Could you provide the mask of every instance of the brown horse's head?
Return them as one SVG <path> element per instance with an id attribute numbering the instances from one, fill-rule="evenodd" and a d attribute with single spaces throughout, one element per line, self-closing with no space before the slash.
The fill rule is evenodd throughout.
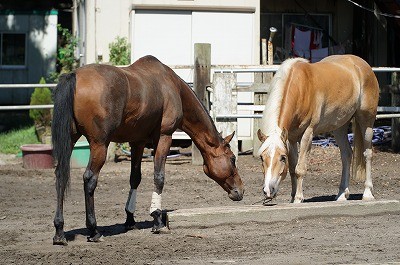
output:
<path id="1" fill-rule="evenodd" d="M 264 180 L 263 191 L 266 199 L 271 199 L 276 197 L 279 187 L 280 182 L 286 177 L 288 170 L 288 151 L 286 141 L 287 143 L 287 133 L 286 129 L 283 129 L 282 133 L 275 133 L 269 136 L 267 136 L 260 131 L 262 130 L 258 130 L 258 137 L 262 143 L 259 153 L 262 161 L 262 168 L 264 176 Z"/>
<path id="2" fill-rule="evenodd" d="M 229 143 L 234 135 L 234 131 L 233 133 L 225 138 L 220 145 L 212 155 L 205 155 L 203 169 L 206 175 L 218 183 L 224 190 L 228 192 L 229 198 L 235 201 L 239 201 L 242 200 L 244 192 L 244 186 L 242 181 L 239 175 L 235 162 L 236 158 L 230 148 Z"/>

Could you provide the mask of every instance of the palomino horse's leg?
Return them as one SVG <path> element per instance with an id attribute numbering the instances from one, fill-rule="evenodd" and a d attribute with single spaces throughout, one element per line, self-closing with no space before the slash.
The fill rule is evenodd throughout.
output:
<path id="1" fill-rule="evenodd" d="M 313 128 L 309 127 L 305 131 L 302 137 L 300 144 L 299 158 L 298 161 L 295 171 L 297 179 L 297 183 L 296 194 L 293 201 L 295 203 L 299 203 L 303 201 L 304 200 L 303 191 L 302 185 L 304 176 L 306 175 L 307 167 L 307 158 L 311 148 L 313 133 Z"/>
<path id="2" fill-rule="evenodd" d="M 289 167 L 289 171 L 291 178 L 292 191 L 291 192 L 291 201 L 289 202 L 294 202 L 295 197 L 296 193 L 297 185 L 297 177 L 295 171 L 296 166 L 298 161 L 298 153 L 297 142 L 292 143 L 291 141 L 289 144 L 289 152 L 288 157 Z"/>
<path id="3" fill-rule="evenodd" d="M 358 123 L 358 124 L 361 128 L 361 132 L 363 139 L 363 153 L 365 160 L 365 182 L 364 184 L 365 188 L 364 190 L 362 199 L 365 200 L 374 200 L 374 197 L 372 193 L 373 187 L 371 172 L 372 152 L 372 146 L 373 130 L 372 125 L 367 127 L 366 123 L 362 124 Z"/>
<path id="4" fill-rule="evenodd" d="M 164 185 L 165 171 L 165 166 L 166 160 L 172 141 L 172 135 L 162 135 L 159 140 L 156 149 L 155 147 L 154 168 L 154 190 L 152 195 L 152 199 L 150 209 L 150 214 L 154 219 L 154 223 L 152 231 L 155 233 L 160 233 L 162 228 L 166 226 L 162 223 L 161 196 Z"/>
<path id="5" fill-rule="evenodd" d="M 372 165 L 371 167 L 372 157 L 372 147 L 371 149 L 372 143 L 373 131 L 372 127 L 368 127 L 365 131 L 364 144 L 365 149 L 364 154 L 364 156 L 366 160 L 366 173 L 365 188 L 362 199 L 365 200 L 374 200 L 374 197 L 372 193 L 373 186 L 372 181 L 371 171 Z"/>
<path id="6" fill-rule="evenodd" d="M 136 207 L 136 203 L 137 189 L 141 181 L 141 162 L 145 145 L 145 143 L 137 144 L 130 143 L 131 148 L 132 152 L 131 159 L 130 189 L 129 195 L 126 203 L 125 210 L 127 217 L 126 216 L 125 228 L 128 230 L 135 228 L 134 214 Z"/>
<path id="7" fill-rule="evenodd" d="M 95 216 L 94 201 L 94 192 L 97 186 L 98 179 L 99 173 L 101 169 L 105 162 L 107 153 L 107 145 L 103 143 L 102 144 L 96 143 L 90 143 L 90 160 L 88 165 L 85 171 L 83 176 L 84 184 L 85 200 L 86 212 L 86 225 L 90 232 L 90 236 L 88 237 L 88 241 L 96 242 L 101 241 L 101 235 L 98 230 Z"/>
<path id="8" fill-rule="evenodd" d="M 348 190 L 350 174 L 351 158 L 352 152 L 350 144 L 348 140 L 347 134 L 349 122 L 343 126 L 333 132 L 336 142 L 340 150 L 342 165 L 342 174 L 341 181 L 338 194 L 336 197 L 336 201 L 344 201 L 348 199 L 349 195 L 349 188 Z"/>

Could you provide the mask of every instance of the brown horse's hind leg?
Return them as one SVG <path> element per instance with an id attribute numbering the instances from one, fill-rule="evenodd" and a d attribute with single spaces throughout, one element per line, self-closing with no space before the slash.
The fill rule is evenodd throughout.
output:
<path id="1" fill-rule="evenodd" d="M 154 233 L 160 233 L 165 226 L 162 220 L 161 200 L 161 196 L 164 185 L 165 171 L 165 166 L 166 160 L 172 141 L 172 135 L 164 135 L 161 136 L 155 149 L 154 166 L 154 190 L 152 195 L 152 199 L 150 209 L 150 214 L 154 219 L 154 223 L 152 231 Z"/>
<path id="2" fill-rule="evenodd" d="M 141 162 L 145 145 L 145 143 L 136 144 L 130 143 L 131 147 L 131 163 L 130 186 L 130 190 L 128 198 L 126 204 L 125 208 L 126 216 L 125 226 L 126 230 L 130 230 L 135 228 L 136 223 L 134 219 L 134 214 L 136 206 L 136 201 L 137 189 L 141 181 Z"/>
<path id="3" fill-rule="evenodd" d="M 97 186 L 98 178 L 100 170 L 104 164 L 106 159 L 107 150 L 107 146 L 105 144 L 101 144 L 91 143 L 90 150 L 90 160 L 85 172 L 83 176 L 84 184 L 85 199 L 86 213 L 86 225 L 90 232 L 90 236 L 88 237 L 88 241 L 95 242 L 101 241 L 101 236 L 98 230 L 95 216 L 94 203 L 94 192 Z"/>
<path id="4" fill-rule="evenodd" d="M 57 205 L 56 212 L 54 220 L 54 225 L 56 229 L 56 232 L 54 237 L 53 238 L 53 244 L 56 245 L 68 245 L 64 232 L 64 220 L 63 213 L 64 199 L 65 191 L 66 190 L 57 188 Z M 81 135 L 80 134 L 76 134 L 71 137 L 72 142 L 70 150 L 72 151 L 73 147 L 75 143 Z M 60 172 L 61 168 L 59 163 L 56 168 L 56 176 L 59 176 L 61 174 L 70 174 L 70 172 Z M 58 182 L 60 181 L 59 177 L 56 177 L 56 188 L 60 186 L 60 183 L 57 183 Z M 72 153 L 67 153 L 69 154 L 64 154 L 65 156 L 70 157 Z M 69 164 L 69 160 L 68 158 L 68 162 Z"/>

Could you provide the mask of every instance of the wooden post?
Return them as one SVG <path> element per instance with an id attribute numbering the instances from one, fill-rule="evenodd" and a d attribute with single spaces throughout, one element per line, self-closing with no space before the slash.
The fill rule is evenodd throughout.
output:
<path id="1" fill-rule="evenodd" d="M 262 65 L 266 65 L 267 63 L 267 41 L 266 39 L 262 39 Z"/>
<path id="2" fill-rule="evenodd" d="M 194 91 L 197 96 L 208 111 L 209 109 L 209 102 L 207 88 L 210 84 L 211 66 L 211 44 L 205 43 L 194 43 L 194 78 L 193 83 Z M 203 159 L 200 152 L 196 146 L 192 143 L 192 164 L 197 165 L 203 165 Z"/>
<path id="3" fill-rule="evenodd" d="M 268 41 L 268 65 L 272 65 L 273 63 L 273 46 L 272 41 Z"/>
<path id="4" fill-rule="evenodd" d="M 215 117 L 218 115 L 231 114 L 237 114 L 237 96 L 233 95 L 232 91 L 236 86 L 236 79 L 237 77 L 235 73 L 214 73 L 213 78 L 212 86 L 213 92 L 213 98 L 212 111 L 217 130 L 221 133 L 223 137 L 224 137 L 230 134 L 234 131 L 236 132 L 230 143 L 231 149 L 234 154 L 238 159 L 238 148 L 237 125 L 237 119 L 222 118 L 217 120 Z"/>
<path id="5" fill-rule="evenodd" d="M 272 43 L 269 39 L 268 44 L 266 39 L 262 39 L 262 64 L 265 65 L 267 64 L 272 65 L 273 63 L 272 57 L 273 51 Z M 261 123 L 261 119 L 253 119 L 253 156 L 257 156 L 258 149 L 260 148 L 261 144 L 257 136 L 257 132 L 260 127 Z M 268 84 L 272 78 L 272 73 L 255 73 L 254 78 L 254 83 L 260 83 L 264 84 L 267 89 Z M 265 105 L 268 96 L 266 92 L 264 93 L 254 93 L 254 105 Z M 261 114 L 261 112 L 255 111 L 255 114 Z M 268 51 L 267 48 L 267 43 L 268 45 Z"/>
<path id="6" fill-rule="evenodd" d="M 400 106 L 400 74 L 396 72 L 392 72 L 391 89 L 391 100 L 392 106 Z M 400 118 L 392 118 L 392 143 L 391 141 L 392 150 L 397 153 L 400 152 Z"/>

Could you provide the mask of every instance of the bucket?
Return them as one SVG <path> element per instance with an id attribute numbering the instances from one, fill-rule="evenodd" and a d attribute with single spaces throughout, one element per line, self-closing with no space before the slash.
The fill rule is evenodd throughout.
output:
<path id="1" fill-rule="evenodd" d="M 22 152 L 23 167 L 29 169 L 48 169 L 54 167 L 54 160 L 52 154 L 52 149 L 51 145 L 47 144 L 28 144 L 26 145 L 22 145 L 20 148 Z"/>
<path id="2" fill-rule="evenodd" d="M 74 168 L 79 168 L 86 167 L 89 161 L 90 156 L 90 152 L 89 143 L 86 141 L 77 141 L 75 145 L 72 152 L 71 159 L 71 167 Z"/>

